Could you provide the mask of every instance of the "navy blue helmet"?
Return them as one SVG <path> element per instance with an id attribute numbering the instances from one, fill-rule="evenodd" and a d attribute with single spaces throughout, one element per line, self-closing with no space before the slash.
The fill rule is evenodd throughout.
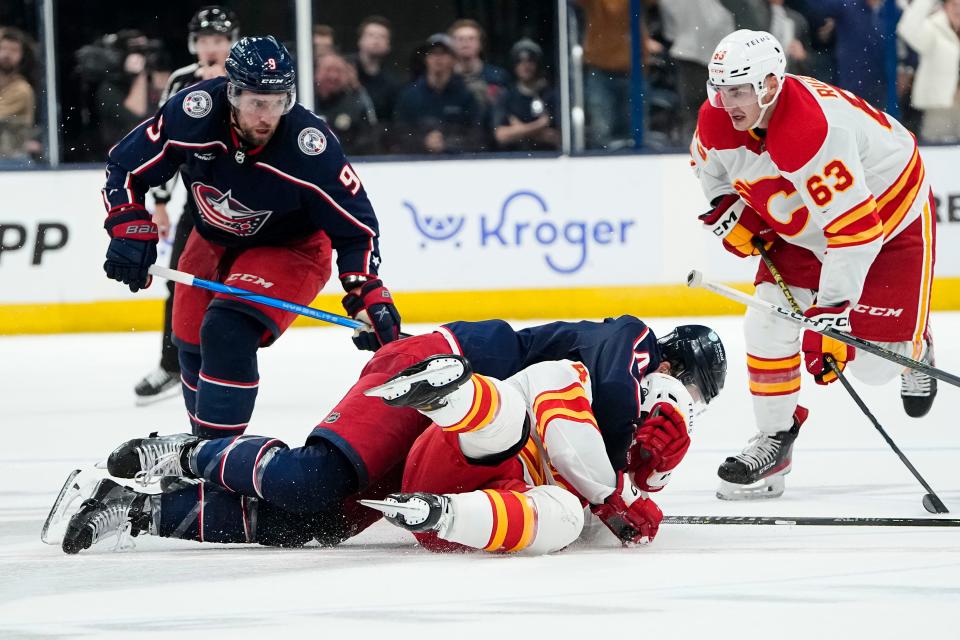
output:
<path id="1" fill-rule="evenodd" d="M 264 37 L 244 37 L 233 45 L 225 64 L 228 80 L 228 96 L 235 107 L 240 93 L 244 90 L 259 93 L 286 93 L 289 97 L 284 113 L 291 109 L 296 99 L 296 76 L 294 62 L 288 50 L 272 36 Z"/>
<path id="2" fill-rule="evenodd" d="M 701 325 L 682 325 L 658 340 L 662 359 L 669 362 L 671 366 L 670 375 L 679 379 L 691 392 L 695 399 L 707 404 L 718 395 L 724 384 L 727 368 L 727 361 L 723 344 L 716 332 L 709 328 Z"/>

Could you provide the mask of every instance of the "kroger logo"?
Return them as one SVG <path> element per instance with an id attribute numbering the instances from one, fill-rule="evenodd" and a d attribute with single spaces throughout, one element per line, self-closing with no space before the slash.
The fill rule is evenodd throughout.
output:
<path id="1" fill-rule="evenodd" d="M 544 198 L 534 191 L 516 191 L 505 198 L 497 215 L 480 214 L 476 217 L 459 214 L 438 214 L 421 212 L 409 200 L 401 203 L 410 213 L 416 228 L 423 238 L 421 248 L 437 243 L 450 243 L 456 248 L 475 243 L 481 248 L 493 247 L 542 250 L 543 260 L 550 269 L 561 274 L 574 274 L 585 266 L 591 252 L 608 245 L 622 246 L 627 244 L 629 231 L 635 226 L 635 220 L 598 218 L 590 220 L 551 217 L 550 210 Z"/>

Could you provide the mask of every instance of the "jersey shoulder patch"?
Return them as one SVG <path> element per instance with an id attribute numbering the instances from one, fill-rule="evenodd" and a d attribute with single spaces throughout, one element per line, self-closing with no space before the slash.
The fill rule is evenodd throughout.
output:
<path id="1" fill-rule="evenodd" d="M 316 127 L 304 127 L 300 132 L 297 139 L 299 148 L 301 152 L 309 156 L 314 156 L 322 154 L 327 149 L 327 140 L 325 135 Z"/>
<path id="2" fill-rule="evenodd" d="M 206 90 L 198 89 L 189 92 L 184 98 L 182 104 L 183 111 L 190 117 L 199 119 L 208 115 L 213 110 L 213 98 Z"/>
<path id="3" fill-rule="evenodd" d="M 802 168 L 820 151 L 826 140 L 829 126 L 823 109 L 814 95 L 799 79 L 787 76 L 767 133 L 767 148 L 773 161 L 782 172 L 792 173 Z"/>

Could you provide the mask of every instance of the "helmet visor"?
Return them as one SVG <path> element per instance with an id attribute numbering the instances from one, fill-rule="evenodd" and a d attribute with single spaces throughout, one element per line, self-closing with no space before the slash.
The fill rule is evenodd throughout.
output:
<path id="1" fill-rule="evenodd" d="M 745 84 L 726 86 L 718 86 L 709 81 L 707 84 L 707 92 L 709 103 L 715 107 L 729 110 L 758 104 L 758 96 L 753 86 L 749 83 Z"/>
<path id="2" fill-rule="evenodd" d="M 264 115 L 274 117 L 288 113 L 295 102 L 295 90 L 273 93 L 262 93 L 239 89 L 231 83 L 228 88 L 228 98 L 231 105 L 242 113 L 250 115 Z"/>

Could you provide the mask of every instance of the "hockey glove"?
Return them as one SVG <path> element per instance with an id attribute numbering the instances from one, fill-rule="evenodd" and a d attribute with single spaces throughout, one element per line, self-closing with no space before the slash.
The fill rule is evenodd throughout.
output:
<path id="1" fill-rule="evenodd" d="M 369 327 L 355 330 L 353 340 L 358 349 L 363 350 L 376 351 L 383 345 L 399 338 L 401 318 L 393 302 L 392 295 L 379 279 L 372 279 L 349 291 L 342 301 L 344 308 L 352 318 L 368 323 Z"/>
<path id="2" fill-rule="evenodd" d="M 837 376 L 824 360 L 826 355 L 832 356 L 839 370 L 843 371 L 847 363 L 855 358 L 855 348 L 844 343 L 813 331 L 807 330 L 803 334 L 802 347 L 806 369 L 813 375 L 817 384 L 826 385 L 836 380 Z M 834 306 L 813 306 L 803 314 L 807 317 L 818 322 L 823 326 L 840 331 L 850 331 L 850 316 L 851 307 L 848 302 L 844 302 Z"/>
<path id="3" fill-rule="evenodd" d="M 775 232 L 766 224 L 755 210 L 750 207 L 736 194 L 729 194 L 713 200 L 713 209 L 699 216 L 700 220 L 709 231 L 722 240 L 725 249 L 738 257 L 747 257 L 760 254 L 758 250 L 751 242 L 755 236 L 764 241 L 764 247 L 769 248 L 772 243 Z"/>
<path id="4" fill-rule="evenodd" d="M 104 269 L 108 277 L 128 285 L 131 291 L 135 292 L 150 285 L 152 278 L 147 271 L 157 258 L 158 230 L 149 213 L 141 205 L 127 205 L 111 210 L 104 225 L 111 238 L 106 254 Z"/>
<path id="5" fill-rule="evenodd" d="M 654 492 L 661 490 L 669 481 L 673 469 L 680 463 L 690 446 L 690 439 L 686 422 L 682 414 L 671 403 L 661 402 L 654 405 L 649 417 L 639 425 L 627 454 L 627 469 L 637 486 L 643 491 Z"/>
<path id="6" fill-rule="evenodd" d="M 616 488 L 603 504 L 591 506 L 591 510 L 625 545 L 646 544 L 652 541 L 656 535 L 663 516 L 662 512 L 652 499 L 643 496 L 624 473 L 617 473 L 618 484 Z"/>

